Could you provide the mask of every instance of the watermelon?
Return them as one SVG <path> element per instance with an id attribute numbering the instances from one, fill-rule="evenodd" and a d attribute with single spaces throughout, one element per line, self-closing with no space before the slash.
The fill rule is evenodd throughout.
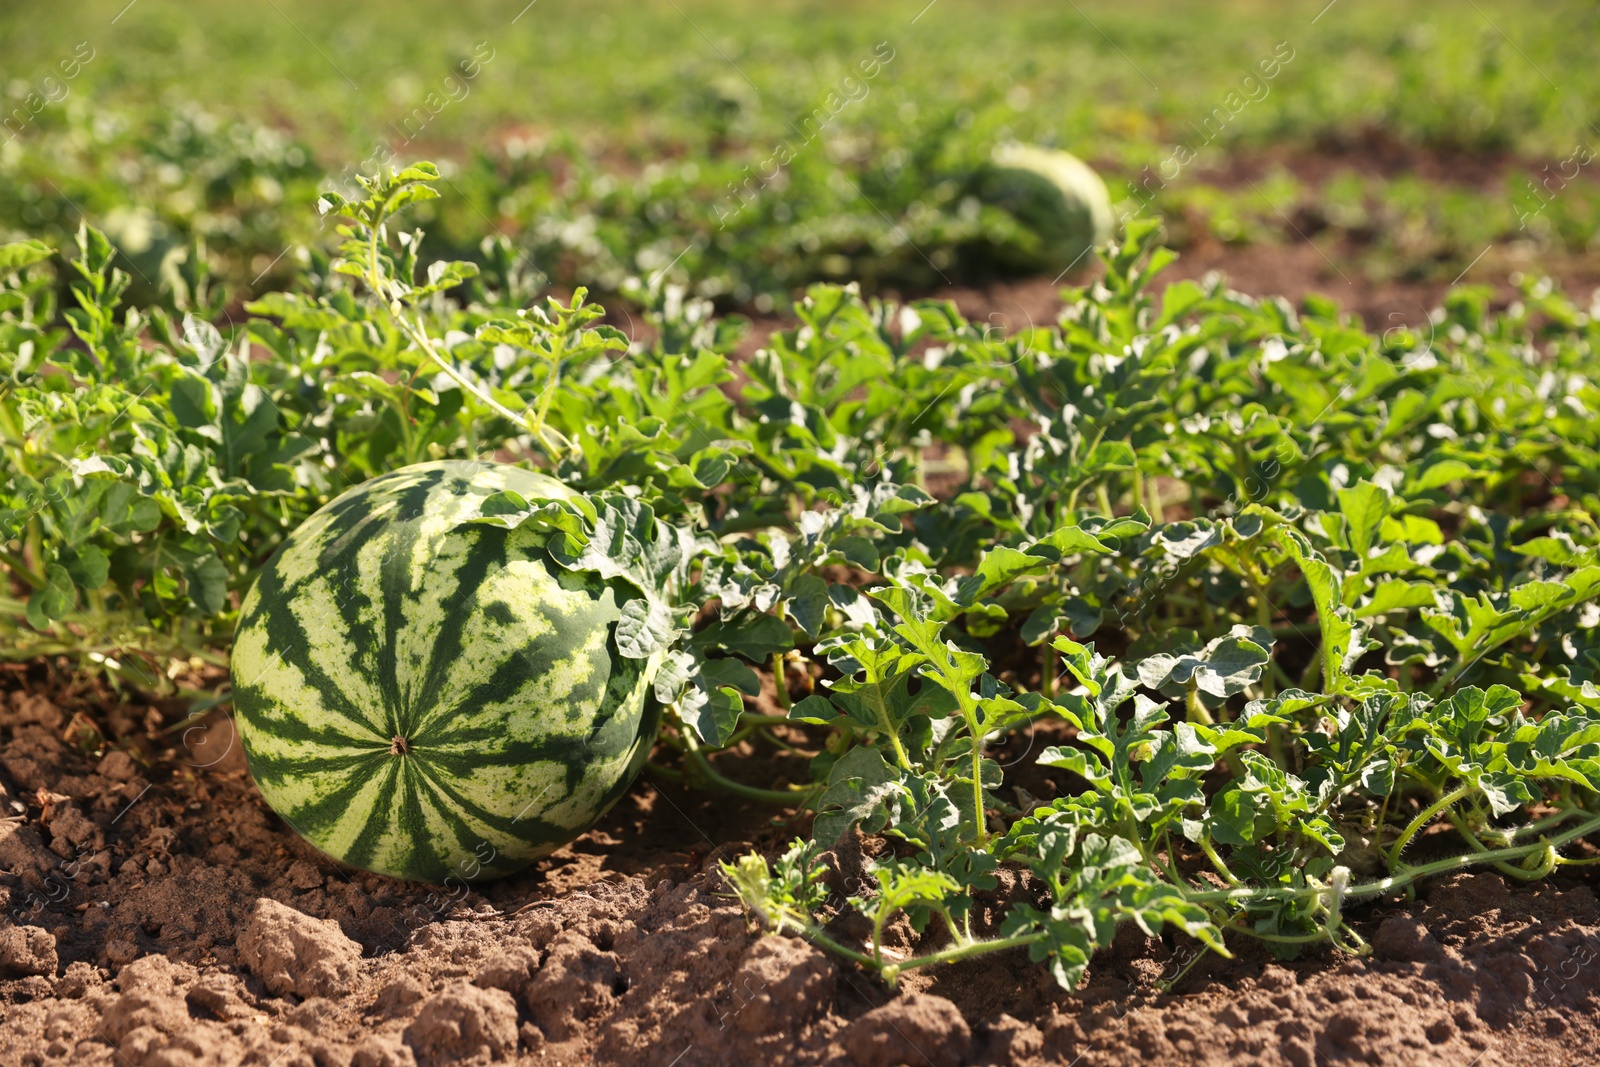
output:
<path id="1" fill-rule="evenodd" d="M 1001 258 L 1010 269 L 1059 273 L 1087 264 L 1089 250 L 1110 240 L 1114 226 L 1113 208 L 1104 182 L 1089 166 L 1068 152 L 1023 144 L 1008 144 L 997 147 L 978 185 L 980 200 L 1009 212 L 1024 230 L 1024 240 L 1004 250 Z"/>
<path id="2" fill-rule="evenodd" d="M 632 583 L 556 562 L 545 547 L 550 535 L 530 525 L 510 528 L 480 523 L 487 498 L 569 501 L 577 494 L 552 478 L 507 465 L 449 460 L 410 466 L 363 483 L 324 506 L 291 535 L 264 569 L 243 603 L 231 659 L 237 729 L 253 777 L 270 806 L 307 841 L 337 861 L 379 873 L 423 881 L 496 877 L 518 869 L 580 835 L 621 795 L 646 758 L 661 713 L 649 690 L 663 652 L 643 658 L 620 655 L 615 631 L 628 603 L 645 595 Z"/>

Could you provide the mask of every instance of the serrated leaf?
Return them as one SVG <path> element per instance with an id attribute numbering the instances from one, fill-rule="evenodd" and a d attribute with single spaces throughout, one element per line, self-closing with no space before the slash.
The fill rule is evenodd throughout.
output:
<path id="1" fill-rule="evenodd" d="M 694 657 L 688 653 L 680 650 L 673 650 L 663 657 L 653 682 L 653 689 L 657 701 L 664 705 L 677 701 L 689 683 L 697 663 Z"/>
<path id="2" fill-rule="evenodd" d="M 697 677 L 707 686 L 728 687 L 752 696 L 759 695 L 761 687 L 759 677 L 745 664 L 733 659 L 724 659 L 703 660 L 699 665 Z"/>
<path id="3" fill-rule="evenodd" d="M 863 537 L 851 535 L 841 538 L 833 546 L 849 564 L 869 572 L 876 572 L 880 565 L 880 558 L 877 550 L 871 541 Z"/>
<path id="4" fill-rule="evenodd" d="M 720 649 L 758 663 L 767 661 L 775 654 L 788 651 L 793 648 L 793 632 L 783 620 L 770 615 L 755 615 L 736 620 L 720 620 L 695 635 L 693 644 L 702 649 Z"/>
<path id="5" fill-rule="evenodd" d="M 185 577 L 188 584 L 188 596 L 201 613 L 211 615 L 219 613 L 226 604 L 228 575 L 225 565 L 216 555 L 207 553 L 185 568 Z"/>
<path id="6" fill-rule="evenodd" d="M 173 382 L 170 394 L 170 405 L 174 416 L 180 426 L 193 429 L 210 427 L 216 424 L 218 410 L 212 384 L 200 375 L 186 374 Z"/>
<path id="7" fill-rule="evenodd" d="M 820 637 L 829 604 L 828 585 L 823 579 L 811 574 L 803 574 L 795 579 L 790 588 L 790 595 L 785 602 L 784 610 L 790 619 L 811 638 Z"/>
<path id="8" fill-rule="evenodd" d="M 71 575 L 66 568 L 56 563 L 50 563 L 45 570 L 45 585 L 31 594 L 26 604 L 25 613 L 29 623 L 37 630 L 48 630 L 50 622 L 64 618 L 71 613 L 75 603 L 75 591 Z"/>
<path id="9" fill-rule="evenodd" d="M 816 803 L 817 814 L 813 826 L 813 836 L 821 848 L 832 848 L 853 825 L 865 833 L 877 833 L 887 824 L 892 803 L 905 792 L 899 774 L 885 762 L 880 752 L 875 748 L 859 746 L 850 750 L 834 764 L 829 775 L 827 788 Z"/>
<path id="10" fill-rule="evenodd" d="M 61 561 L 78 587 L 88 591 L 99 590 L 109 578 L 110 559 L 104 550 L 94 544 L 87 544 L 62 551 Z"/>
<path id="11" fill-rule="evenodd" d="M 1355 609 L 1354 614 L 1356 618 L 1368 618 L 1393 612 L 1433 606 L 1436 600 L 1433 587 L 1424 583 L 1415 583 L 1395 578 L 1382 580 L 1375 586 L 1368 601 Z"/>
<path id="12" fill-rule="evenodd" d="M 794 703 L 789 710 L 788 717 L 795 720 L 815 724 L 829 724 L 837 721 L 842 717 L 828 698 L 818 694 L 812 694 Z"/>
<path id="13" fill-rule="evenodd" d="M 704 743 L 712 747 L 722 747 L 734 733 L 743 710 L 743 702 L 738 690 L 731 686 L 708 685 L 703 675 L 697 675 L 680 699 L 679 715 L 683 722 L 691 728 Z"/>
<path id="14" fill-rule="evenodd" d="M 1374 545 L 1377 533 L 1390 508 L 1390 498 L 1388 492 L 1378 485 L 1363 481 L 1351 487 L 1338 490 L 1337 495 L 1341 513 L 1346 521 L 1346 532 L 1351 550 L 1357 560 L 1365 560 Z"/>
<path id="15" fill-rule="evenodd" d="M 671 612 L 665 602 L 652 595 L 629 599 L 624 606 L 615 627 L 614 638 L 619 654 L 628 659 L 648 660 L 659 651 L 666 648 L 676 630 Z"/>
<path id="16" fill-rule="evenodd" d="M 55 254 L 53 249 L 42 241 L 34 239 L 0 245 L 0 279 L 4 277 L 50 258 Z"/>

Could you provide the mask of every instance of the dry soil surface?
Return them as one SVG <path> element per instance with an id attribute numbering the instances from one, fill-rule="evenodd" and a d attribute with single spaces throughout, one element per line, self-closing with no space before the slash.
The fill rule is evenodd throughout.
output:
<path id="1" fill-rule="evenodd" d="M 796 938 L 759 936 L 717 876 L 715 859 L 747 847 L 776 848 L 798 828 L 783 816 L 698 793 L 640 782 L 596 830 L 525 874 L 481 887 L 449 891 L 337 868 L 302 842 L 265 806 L 249 779 L 225 714 L 164 734 L 177 709 L 132 702 L 33 665 L 0 673 L 0 1064 L 118 1065 L 258 1064 L 279 1067 L 389 1067 L 454 1063 L 690 1065 L 787 1064 L 931 1065 L 1294 1064 L 1538 1065 L 1596 1063 L 1600 1014 L 1593 961 L 1600 952 L 1600 904 L 1589 880 L 1573 877 L 1523 888 L 1492 874 L 1462 875 L 1430 887 L 1417 902 L 1378 905 L 1359 920 L 1376 952 L 1364 960 L 1325 952 L 1288 964 L 1246 950 L 1235 960 L 1207 957 L 1168 995 L 1153 988 L 1190 962 L 1193 945 L 1128 935 L 1094 961 L 1084 987 L 1067 994 L 1021 955 L 1000 955 L 908 977 L 896 991 Z"/>

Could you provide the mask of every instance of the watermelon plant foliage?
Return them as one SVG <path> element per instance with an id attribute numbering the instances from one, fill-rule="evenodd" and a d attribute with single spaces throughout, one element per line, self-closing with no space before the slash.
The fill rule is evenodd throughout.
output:
<path id="1" fill-rule="evenodd" d="M 508 484 L 485 496 L 450 536 L 533 545 L 545 573 L 615 590 L 610 661 L 655 662 L 647 690 L 663 719 L 649 774 L 804 811 L 810 824 L 789 849 L 726 863 L 729 885 L 767 928 L 802 934 L 885 976 L 996 950 L 1024 950 L 1069 987 L 1122 923 L 1222 951 L 1252 938 L 1287 956 L 1324 946 L 1364 953 L 1359 909 L 1446 872 L 1476 867 L 1527 880 L 1593 860 L 1600 784 L 1600 461 L 1594 313 L 1537 279 L 1511 308 L 1491 313 L 1485 289 L 1456 288 L 1427 326 L 1372 335 L 1326 300 L 1248 299 L 1216 281 L 1150 285 L 1172 258 L 1151 223 L 1131 222 L 1091 287 L 1066 290 L 1057 319 L 1008 333 L 964 319 L 949 302 L 864 300 L 852 287 L 814 286 L 793 306 L 796 321 L 734 368 L 742 325 L 659 280 L 629 285 L 647 327 L 628 335 L 605 323 L 585 295 L 529 306 L 509 273 L 424 259 L 421 234 L 393 229 L 396 212 L 433 194 L 436 172 L 421 165 L 368 180 L 360 200 L 324 199 L 342 240 L 291 288 L 254 301 L 244 324 L 128 308 L 106 241 L 87 227 L 64 258 L 38 243 L 6 247 L 0 303 L 0 562 L 10 579 L 2 614 L 8 656 L 64 656 L 127 685 L 159 688 L 187 656 L 220 657 L 242 616 L 240 644 L 277 611 L 265 594 L 305 521 L 349 488 L 375 493 L 411 464 L 496 457 L 552 476 L 576 496 Z M 793 770 L 763 781 L 738 756 L 756 747 Z M 917 938 L 911 954 L 885 951 L 886 930 L 905 915 Z M 267 722 L 241 682 L 236 711 Z"/>

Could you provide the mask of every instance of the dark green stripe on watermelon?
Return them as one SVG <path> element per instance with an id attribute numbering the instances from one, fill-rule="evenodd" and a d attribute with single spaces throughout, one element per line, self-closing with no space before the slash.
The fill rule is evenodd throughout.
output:
<path id="1" fill-rule="evenodd" d="M 372 863 L 381 838 L 391 830 L 392 808 L 404 765 L 400 760 L 388 759 L 381 772 L 385 776 L 367 816 L 365 824 L 344 856 L 345 861 L 355 866 L 366 867 Z"/>

